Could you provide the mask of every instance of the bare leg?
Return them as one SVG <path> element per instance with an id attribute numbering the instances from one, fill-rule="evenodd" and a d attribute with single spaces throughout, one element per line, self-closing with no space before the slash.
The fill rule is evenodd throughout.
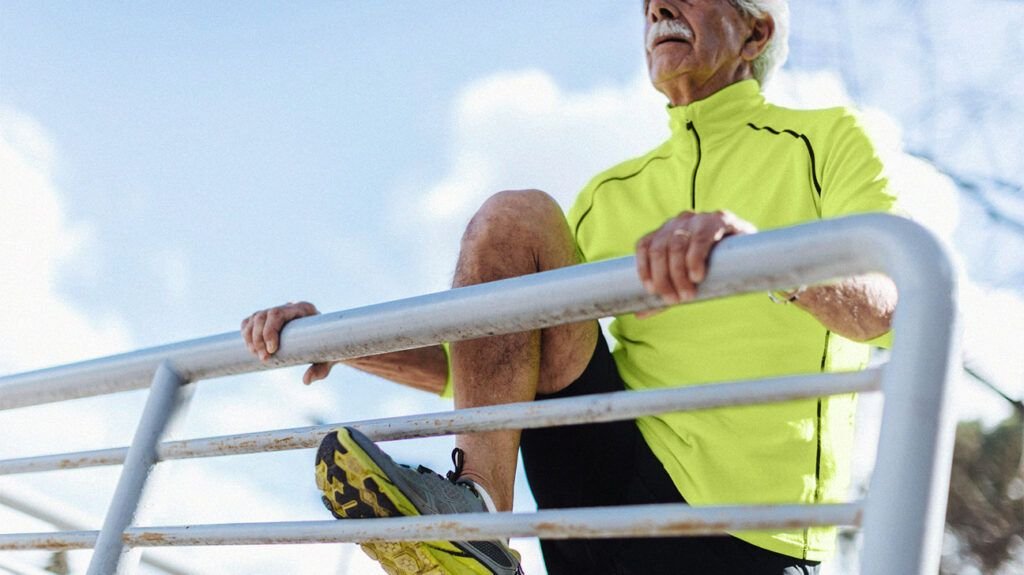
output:
<path id="1" fill-rule="evenodd" d="M 537 392 L 552 393 L 566 387 L 582 373 L 590 358 L 596 342 L 598 326 L 596 320 L 534 331 L 453 343 L 451 347 L 456 408 L 462 408 L 533 400 Z M 455 287 L 477 284 L 558 268 L 579 263 L 573 238 L 560 208 L 550 196 L 537 190 L 500 192 L 485 202 L 469 224 L 464 235 L 454 282 Z M 520 432 L 515 430 L 461 435 L 456 442 L 466 455 L 463 476 L 484 487 L 494 500 L 498 510 L 511 510 Z"/>

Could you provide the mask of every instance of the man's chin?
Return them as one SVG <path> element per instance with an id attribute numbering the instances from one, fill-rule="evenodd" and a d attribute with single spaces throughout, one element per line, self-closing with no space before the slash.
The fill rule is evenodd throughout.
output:
<path id="1" fill-rule="evenodd" d="M 665 93 L 666 88 L 678 82 L 681 78 L 685 76 L 687 72 L 682 70 L 658 70 L 654 69 L 649 71 L 649 78 L 653 86 L 660 92 Z"/>
<path id="2" fill-rule="evenodd" d="M 652 82 L 656 85 L 660 83 L 672 80 L 688 73 L 691 69 L 679 58 L 663 58 L 654 59 L 649 66 L 649 76 Z"/>

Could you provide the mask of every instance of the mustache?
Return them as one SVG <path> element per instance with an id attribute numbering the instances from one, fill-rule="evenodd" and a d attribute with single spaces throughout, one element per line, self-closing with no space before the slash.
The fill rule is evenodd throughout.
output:
<path id="1" fill-rule="evenodd" d="M 657 22 L 648 29 L 645 40 L 647 53 L 654 49 L 656 42 L 665 37 L 669 37 L 692 41 L 693 37 L 693 33 L 689 26 L 676 19 L 665 19 Z"/>

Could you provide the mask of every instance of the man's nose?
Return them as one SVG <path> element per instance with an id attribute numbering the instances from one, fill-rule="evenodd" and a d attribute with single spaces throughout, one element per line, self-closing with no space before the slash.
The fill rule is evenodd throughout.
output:
<path id="1" fill-rule="evenodd" d="M 648 6 L 647 15 L 648 22 L 653 24 L 663 20 L 675 19 L 679 17 L 677 8 L 669 2 L 662 0 L 651 0 Z"/>

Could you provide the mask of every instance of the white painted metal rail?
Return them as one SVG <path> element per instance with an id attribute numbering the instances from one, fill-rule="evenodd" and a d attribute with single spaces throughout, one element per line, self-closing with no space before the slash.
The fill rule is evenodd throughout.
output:
<path id="1" fill-rule="evenodd" d="M 66 501 L 57 500 L 34 491 L 10 483 L 0 484 L 0 506 L 13 510 L 42 521 L 64 531 L 83 531 L 94 522 L 92 518 L 82 513 L 69 508 Z M 141 555 L 141 562 L 168 575 L 192 575 L 199 571 L 194 567 L 166 557 L 157 557 L 152 554 Z M 10 572 L 18 575 L 22 573 L 52 575 L 52 573 L 17 562 L 13 557 L 0 557 L 0 573 Z M 24 549 L 39 549 L 44 547 L 36 546 L 25 546 Z"/>
<path id="2" fill-rule="evenodd" d="M 147 546 L 324 542 L 419 538 L 429 531 L 431 538 L 475 539 L 514 536 L 568 537 L 657 536 L 798 525 L 860 525 L 865 529 L 861 572 L 931 575 L 937 571 L 952 449 L 953 424 L 947 405 L 947 385 L 956 357 L 956 276 L 942 245 L 922 227 L 894 216 L 863 215 L 726 239 L 715 251 L 698 299 L 812 283 L 868 272 L 885 272 L 901 290 L 892 358 L 885 367 L 860 373 L 803 376 L 502 406 L 355 423 L 372 438 L 380 440 L 563 423 L 628 419 L 647 414 L 881 389 L 886 398 L 875 474 L 867 500 L 850 504 L 695 508 L 677 505 L 547 511 L 530 514 L 487 514 L 349 521 L 138 527 L 130 526 L 149 468 L 158 460 L 313 447 L 332 425 L 162 443 L 158 439 L 184 384 L 219 376 L 319 361 L 343 359 L 489 335 L 514 332 L 654 308 L 661 302 L 645 293 L 635 275 L 633 258 L 623 258 L 298 320 L 284 329 L 281 348 L 268 365 L 249 355 L 237 332 L 32 372 L 0 377 L 0 410 L 151 386 L 150 397 L 132 447 L 1 460 L 0 475 L 63 468 L 123 464 L 123 471 L 102 530 L 0 535 L 0 550 L 96 548 L 89 575 L 114 573 L 126 549 Z"/>

